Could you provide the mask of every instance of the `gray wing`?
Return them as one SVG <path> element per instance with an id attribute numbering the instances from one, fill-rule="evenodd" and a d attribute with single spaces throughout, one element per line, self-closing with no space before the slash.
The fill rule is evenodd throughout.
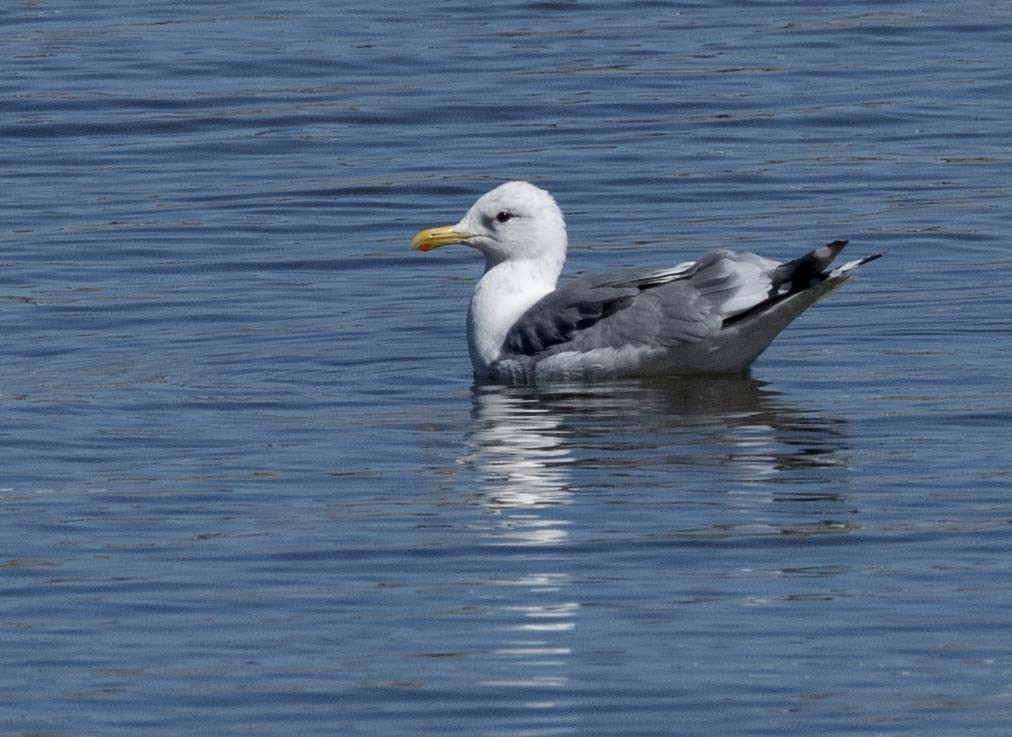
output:
<path id="1" fill-rule="evenodd" d="M 667 269 L 644 269 L 572 279 L 533 305 L 509 330 L 503 343 L 503 355 L 538 358 L 564 351 L 585 351 L 608 347 L 671 347 L 716 337 L 726 322 L 745 314 L 751 315 L 826 278 L 825 268 L 847 242 L 837 241 L 783 265 L 749 253 L 738 253 L 721 249 L 707 254 L 697 262 Z"/>

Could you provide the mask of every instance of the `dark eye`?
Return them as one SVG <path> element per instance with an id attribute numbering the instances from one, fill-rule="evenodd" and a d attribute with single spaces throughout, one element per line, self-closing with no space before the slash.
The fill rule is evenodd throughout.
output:
<path id="1" fill-rule="evenodd" d="M 500 223 L 504 223 L 510 220 L 514 215 L 509 211 L 500 211 L 496 216 L 496 220 Z"/>

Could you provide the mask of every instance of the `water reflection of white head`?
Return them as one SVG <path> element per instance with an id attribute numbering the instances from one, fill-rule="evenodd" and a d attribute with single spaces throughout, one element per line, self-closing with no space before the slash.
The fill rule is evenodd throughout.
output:
<path id="1" fill-rule="evenodd" d="M 486 542 L 495 546 L 556 547 L 569 543 L 569 521 L 562 512 L 572 502 L 569 471 L 571 457 L 561 427 L 563 415 L 538 402 L 536 394 L 500 386 L 476 387 L 473 394 L 473 419 L 467 439 L 467 452 L 458 462 L 473 472 L 471 498 L 482 506 L 491 525 L 487 528 Z M 553 554 L 541 562 L 524 554 L 514 568 L 504 568 L 499 576 L 486 582 L 486 596 L 504 602 L 495 617 L 503 628 L 495 646 L 489 650 L 496 664 L 480 682 L 483 686 L 518 689 L 518 693 L 563 689 L 569 684 L 565 672 L 572 653 L 570 639 L 576 627 L 580 605 L 570 599 L 571 574 L 558 568 L 561 559 Z M 558 702 L 543 695 L 532 701 L 523 695 L 518 702 L 559 733 L 569 732 L 572 715 L 558 713 Z"/>
<path id="2" fill-rule="evenodd" d="M 571 500 L 567 466 L 571 457 L 560 431 L 561 417 L 535 402 L 530 395 L 511 393 L 508 387 L 477 387 L 474 394 L 474 422 L 468 438 L 468 453 L 460 462 L 471 467 L 477 473 L 475 495 L 488 510 L 499 516 L 493 535 L 497 543 L 534 545 L 557 544 L 568 539 L 567 521 L 554 514 L 545 514 L 546 509 L 568 504 Z"/>

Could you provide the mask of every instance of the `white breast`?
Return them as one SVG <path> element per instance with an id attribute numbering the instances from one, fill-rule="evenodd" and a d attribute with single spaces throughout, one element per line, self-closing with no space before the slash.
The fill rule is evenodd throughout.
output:
<path id="1" fill-rule="evenodd" d="M 470 355 L 475 372 L 481 375 L 489 375 L 491 366 L 499 357 L 507 333 L 514 323 L 537 301 L 554 290 L 558 271 L 544 269 L 543 265 L 533 261 L 524 260 L 503 262 L 487 270 L 476 286 L 472 297 L 468 314 L 468 339 Z"/>

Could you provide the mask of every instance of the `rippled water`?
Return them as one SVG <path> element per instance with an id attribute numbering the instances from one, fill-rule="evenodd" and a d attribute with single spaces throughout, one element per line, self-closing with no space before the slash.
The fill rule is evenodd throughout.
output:
<path id="1" fill-rule="evenodd" d="M 0 384 L 0 716 L 9 735 L 711 735 L 816 734 L 1005 735 L 1012 701 L 1012 562 L 1010 157 L 1012 10 L 1001 2 L 876 4 L 600 2 L 419 3 L 72 3 L 23 1 L 2 12 L 0 292 L 4 364 Z M 471 252 L 409 253 L 415 230 L 456 220 L 479 193 L 515 176 L 551 188 L 568 216 L 571 272 L 683 260 L 725 244 L 783 259 L 830 238 L 850 238 L 852 255 L 887 252 L 851 285 L 798 320 L 742 379 L 522 387 L 472 386 L 462 316 L 480 264 Z"/>

